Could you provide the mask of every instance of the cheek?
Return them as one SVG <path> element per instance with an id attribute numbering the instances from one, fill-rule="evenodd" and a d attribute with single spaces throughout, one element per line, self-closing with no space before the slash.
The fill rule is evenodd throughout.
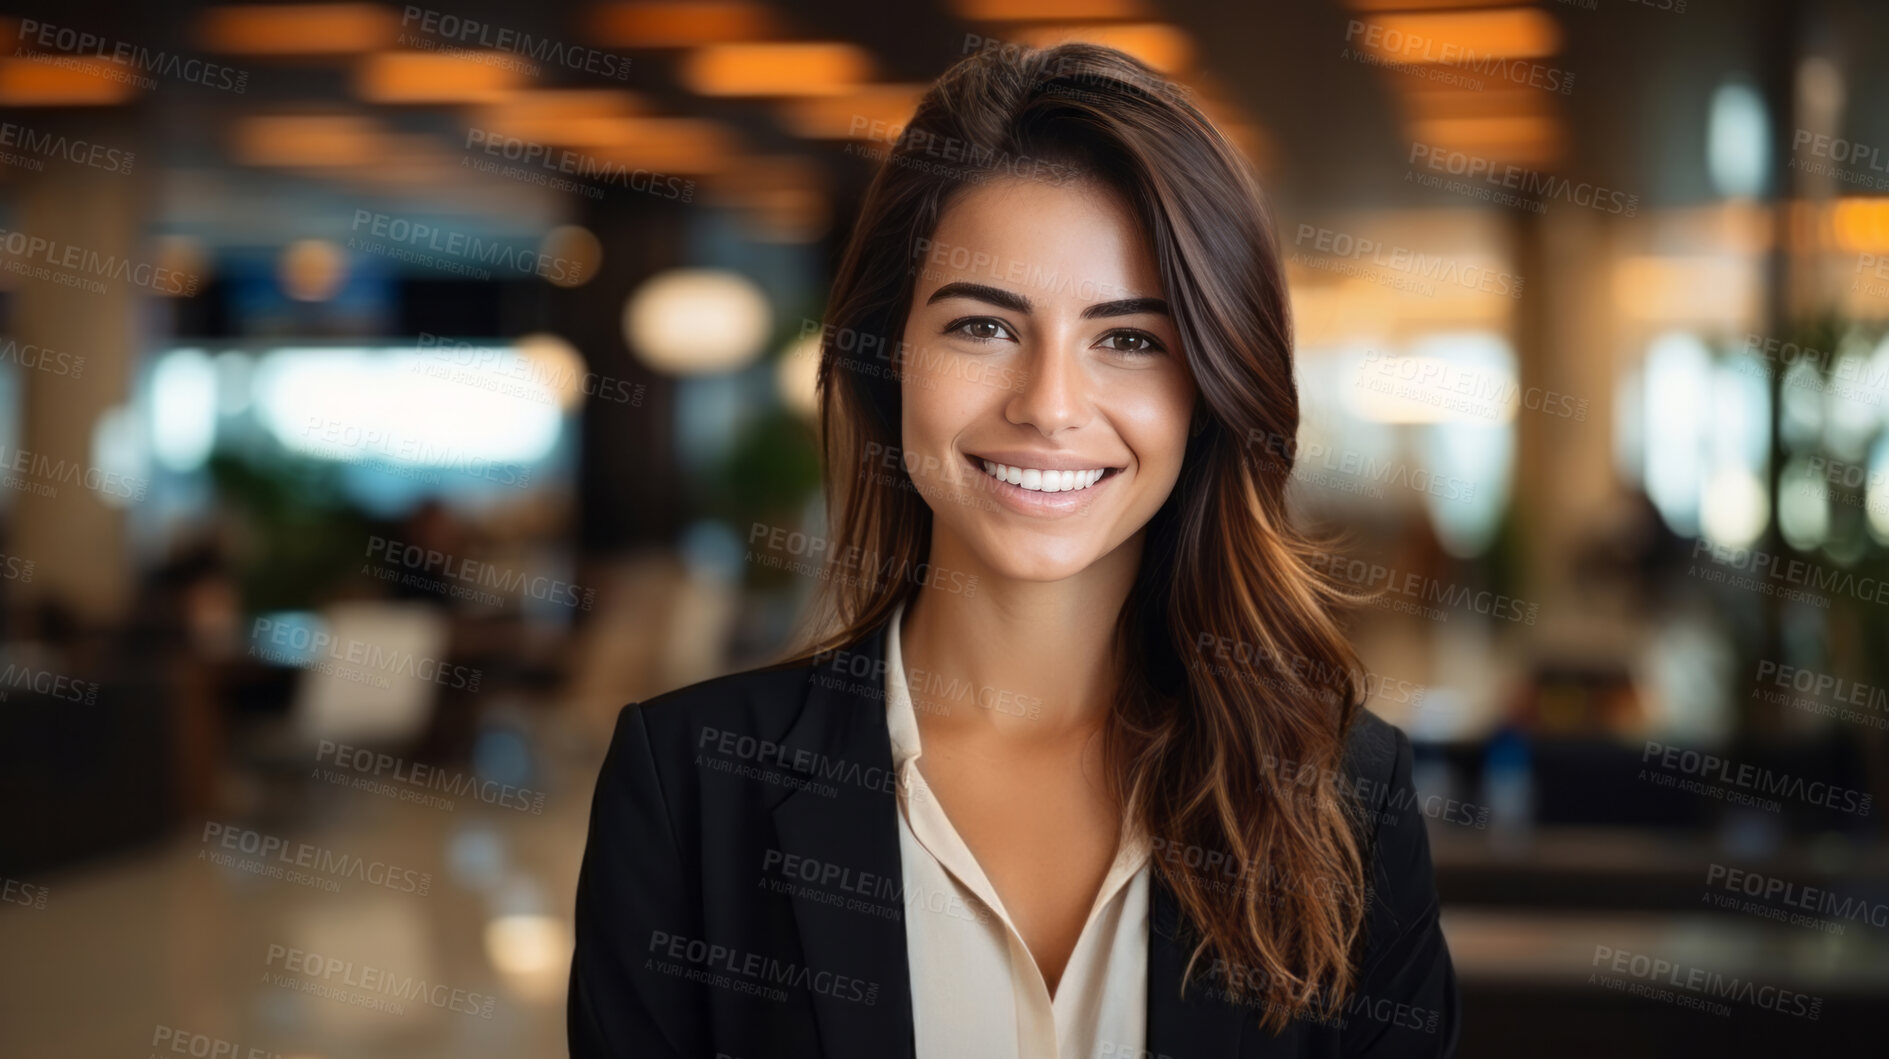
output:
<path id="1" fill-rule="evenodd" d="M 1142 471 L 1149 474 L 1176 475 L 1189 438 L 1189 430 L 1195 397 L 1192 385 L 1185 378 L 1168 378 L 1136 389 L 1131 399 L 1122 405 L 1117 419 L 1126 441 L 1136 455 Z"/>
<path id="2" fill-rule="evenodd" d="M 920 371 L 905 375 L 901 390 L 903 408 L 901 434 L 908 451 L 928 457 L 945 458 L 954 440 L 986 413 L 987 387 L 980 387 L 943 374 Z"/>

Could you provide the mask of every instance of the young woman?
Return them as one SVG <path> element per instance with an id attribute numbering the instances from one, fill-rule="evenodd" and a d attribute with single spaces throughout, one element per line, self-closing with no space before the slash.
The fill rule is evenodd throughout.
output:
<path id="1" fill-rule="evenodd" d="M 1320 573 L 1320 551 L 1290 524 L 1284 499 L 1298 417 L 1286 291 L 1271 227 L 1246 164 L 1178 89 L 1119 51 L 1072 43 L 1043 51 L 981 53 L 954 66 L 927 94 L 872 185 L 832 289 L 820 376 L 828 509 L 817 631 L 789 662 L 694 685 L 624 709 L 598 783 L 578 893 L 569 1023 L 572 1056 L 886 1059 L 1451 1055 L 1459 1005 L 1404 735 L 1362 709 L 1359 670 L 1333 613 L 1344 594 Z"/>

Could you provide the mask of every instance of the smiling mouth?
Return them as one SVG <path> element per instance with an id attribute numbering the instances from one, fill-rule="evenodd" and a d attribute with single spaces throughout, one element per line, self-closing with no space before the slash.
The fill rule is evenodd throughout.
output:
<path id="1" fill-rule="evenodd" d="M 1106 467 L 1066 470 L 1018 467 L 972 456 L 967 456 L 988 477 L 1013 485 L 1028 491 L 1048 493 L 1081 491 L 1118 472 L 1120 468 Z"/>

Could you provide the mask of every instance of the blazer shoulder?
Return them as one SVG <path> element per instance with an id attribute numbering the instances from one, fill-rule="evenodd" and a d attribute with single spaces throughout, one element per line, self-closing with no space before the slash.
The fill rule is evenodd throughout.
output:
<path id="1" fill-rule="evenodd" d="M 742 734 L 758 736 L 778 735 L 791 724 L 806 696 L 814 666 L 809 660 L 756 667 L 700 681 L 625 706 L 619 711 L 619 726 L 633 716 L 640 719 L 654 741 L 695 736 L 704 726 L 740 727 Z"/>
<path id="2" fill-rule="evenodd" d="M 1407 753 L 1408 737 L 1398 728 L 1367 709 L 1360 708 L 1348 733 L 1344 756 L 1345 768 L 1354 777 L 1387 783 L 1395 773 L 1400 753 Z"/>

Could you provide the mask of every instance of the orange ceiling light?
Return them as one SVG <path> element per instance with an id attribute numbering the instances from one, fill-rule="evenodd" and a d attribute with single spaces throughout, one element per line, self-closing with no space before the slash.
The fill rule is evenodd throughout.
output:
<path id="1" fill-rule="evenodd" d="M 559 89 L 515 92 L 496 104 L 479 107 L 469 117 L 469 126 L 489 132 L 535 142 L 568 142 L 567 130 L 589 121 L 618 119 L 647 114 L 651 108 L 645 99 L 627 92 L 609 89 Z"/>
<path id="2" fill-rule="evenodd" d="M 265 115 L 240 118 L 232 129 L 233 155 L 238 162 L 250 166 L 336 168 L 377 163 L 386 157 L 386 144 L 380 125 L 364 117 L 345 115 Z"/>
<path id="3" fill-rule="evenodd" d="M 681 81 L 694 92 L 707 96 L 762 97 L 795 97 L 836 95 L 851 92 L 874 76 L 872 61 L 863 48 L 840 42 L 723 43 L 699 48 L 689 54 L 681 69 Z"/>
<path id="4" fill-rule="evenodd" d="M 368 56 L 359 63 L 354 74 L 356 95 L 371 102 L 393 104 L 486 104 L 499 102 L 515 91 L 521 80 L 515 58 L 499 52 L 469 52 L 385 51 Z"/>
<path id="5" fill-rule="evenodd" d="M 138 72 L 126 64 L 94 56 L 56 56 L 41 52 L 0 58 L 0 106 L 16 107 L 93 106 L 121 104 L 134 96 L 138 91 L 132 81 Z"/>
<path id="6" fill-rule="evenodd" d="M 1425 82 L 1422 86 L 1410 85 L 1399 96 L 1407 112 L 1415 119 L 1544 116 L 1552 113 L 1553 103 L 1547 94 L 1537 89 L 1488 87 L 1480 91 L 1457 86 Z"/>
<path id="7" fill-rule="evenodd" d="M 1481 59 L 1543 58 L 1557 53 L 1561 43 L 1560 29 L 1551 15 L 1536 8 L 1510 7 L 1487 10 L 1373 14 L 1362 23 L 1362 31 L 1348 28 L 1347 45 L 1392 62 L 1471 62 Z"/>
<path id="8" fill-rule="evenodd" d="M 865 85 L 845 94 L 783 101 L 778 108 L 784 124 L 795 134 L 804 138 L 830 140 L 892 140 L 910 119 L 928 86 L 923 83 Z"/>
<path id="9" fill-rule="evenodd" d="M 718 43 L 763 40 L 780 35 L 783 31 L 770 7 L 744 0 L 699 0 L 690 3 L 672 0 L 602 3 L 590 14 L 588 22 L 592 35 L 604 46 L 655 48 L 695 47 Z"/>
<path id="10" fill-rule="evenodd" d="M 390 8 L 368 3 L 292 3 L 286 4 L 223 6 L 206 9 L 197 26 L 197 38 L 202 47 L 212 52 L 261 56 L 329 56 L 358 54 L 392 46 L 399 35 L 400 17 Z"/>
<path id="11" fill-rule="evenodd" d="M 1560 137 L 1558 124 L 1550 118 L 1539 116 L 1497 116 L 1493 117 L 1459 117 L 1420 119 L 1409 123 L 1414 140 L 1468 151 L 1533 148 L 1558 142 Z"/>
<path id="12" fill-rule="evenodd" d="M 494 116 L 501 115 L 527 121 L 552 121 L 575 118 L 598 117 L 625 117 L 649 112 L 650 106 L 646 99 L 630 92 L 613 89 L 544 89 L 515 92 L 500 103 L 480 112 Z"/>
<path id="13" fill-rule="evenodd" d="M 732 130 L 715 121 L 693 118 L 657 117 L 572 119 L 544 142 L 573 149 L 593 158 L 656 171 L 679 173 L 703 173 L 723 170 L 734 156 L 739 143 Z"/>
<path id="14" fill-rule="evenodd" d="M 1018 41 L 1036 47 L 1046 47 L 1066 41 L 1086 41 L 1113 47 L 1141 60 L 1159 72 L 1172 75 L 1184 70 L 1192 63 L 1195 51 L 1191 38 L 1179 27 L 1163 23 L 1133 23 L 1129 24 L 1061 25 L 1037 27 L 1018 31 L 1014 35 Z"/>
<path id="15" fill-rule="evenodd" d="M 1514 0 L 1345 0 L 1344 6 L 1356 11 L 1433 11 L 1443 9 L 1514 7 Z"/>
<path id="16" fill-rule="evenodd" d="M 1125 19 L 1145 19 L 1153 17 L 1147 5 L 1138 0 L 953 0 L 952 9 L 959 17 L 974 21 L 1049 21 Z"/>
<path id="17" fill-rule="evenodd" d="M 1881 254 L 1889 251 L 1889 199 L 1873 197 L 1846 197 L 1839 199 L 1829 207 L 1830 230 L 1836 247 L 1848 252 Z"/>

